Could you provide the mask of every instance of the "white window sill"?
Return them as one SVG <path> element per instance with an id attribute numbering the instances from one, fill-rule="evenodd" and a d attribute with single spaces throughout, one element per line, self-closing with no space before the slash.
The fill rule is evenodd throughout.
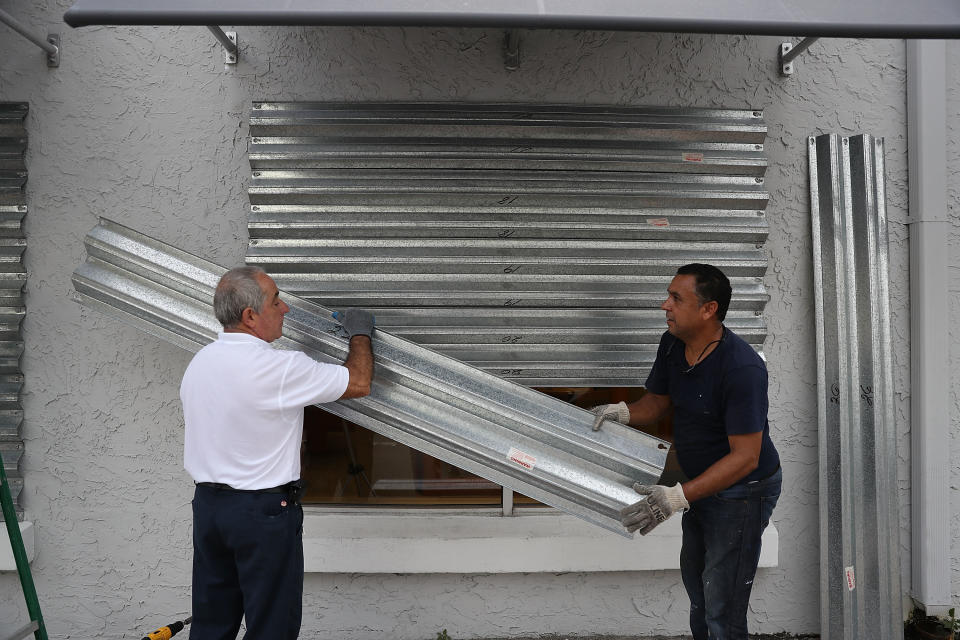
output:
<path id="1" fill-rule="evenodd" d="M 0 571 L 16 571 L 16 565 L 5 522 L 0 525 Z M 29 562 L 33 561 L 35 556 L 34 533 L 33 522 L 19 522 L 19 527 L 27 557 Z"/>
<path id="2" fill-rule="evenodd" d="M 507 573 L 632 571 L 678 569 L 681 540 L 680 516 L 672 518 L 645 537 L 637 536 L 631 540 L 557 511 L 518 509 L 513 516 L 502 517 L 494 510 L 483 513 L 412 511 L 387 513 L 370 511 L 329 511 L 319 508 L 306 508 L 304 534 L 305 571 L 320 573 Z M 764 531 L 760 567 L 778 566 L 778 532 L 772 524 Z"/>

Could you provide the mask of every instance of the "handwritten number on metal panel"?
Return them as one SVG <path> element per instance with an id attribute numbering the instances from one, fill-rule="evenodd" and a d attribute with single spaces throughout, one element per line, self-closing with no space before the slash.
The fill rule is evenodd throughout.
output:
<path id="1" fill-rule="evenodd" d="M 521 374 L 523 370 L 521 369 L 500 369 L 500 375 L 507 376 L 517 376 Z"/>
<path id="2" fill-rule="evenodd" d="M 497 201 L 497 205 L 502 205 L 504 206 L 512 204 L 518 200 L 519 196 L 515 195 L 507 195 Z"/>
<path id="3" fill-rule="evenodd" d="M 499 238 L 507 238 L 511 237 L 515 234 L 517 230 L 513 228 L 505 228 L 500 230 L 497 234 Z"/>
<path id="4" fill-rule="evenodd" d="M 508 344 L 514 344 L 518 343 L 523 339 L 523 335 L 506 335 L 501 338 L 501 343 Z"/>
<path id="5" fill-rule="evenodd" d="M 514 299 L 510 298 L 512 299 L 506 299 L 504 303 L 504 306 L 515 306 L 521 302 L 521 299 Z"/>
<path id="6" fill-rule="evenodd" d="M 869 386 L 860 385 L 860 399 L 869 407 L 874 407 L 874 392 L 873 387 Z M 834 404 L 839 404 L 840 398 L 840 389 L 838 383 L 831 384 L 831 395 L 830 402 Z"/>
<path id="7" fill-rule="evenodd" d="M 523 265 L 515 264 L 514 265 L 510 265 L 504 268 L 502 272 L 509 274 L 514 273 L 520 270 L 522 266 Z"/>

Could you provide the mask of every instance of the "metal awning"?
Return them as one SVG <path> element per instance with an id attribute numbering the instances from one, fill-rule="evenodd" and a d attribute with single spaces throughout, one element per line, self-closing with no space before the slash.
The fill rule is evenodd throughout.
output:
<path id="1" fill-rule="evenodd" d="M 259 0 L 168 0 L 160 4 L 152 0 L 77 0 L 63 18 L 72 27 L 96 25 L 191 25 L 438 26 L 624 30 L 638 31 L 894 38 L 960 38 L 960 3 L 955 0 L 804 0 L 728 0 L 709 2 L 698 0 L 594 0 L 465 0 L 455 3 L 444 0 L 291 0 L 269 4 Z"/>

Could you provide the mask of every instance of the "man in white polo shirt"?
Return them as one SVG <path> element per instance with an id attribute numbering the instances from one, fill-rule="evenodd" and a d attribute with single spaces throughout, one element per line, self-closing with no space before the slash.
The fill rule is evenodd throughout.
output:
<path id="1" fill-rule="evenodd" d="M 196 640 L 234 640 L 245 615 L 248 640 L 293 640 L 298 636 L 301 622 L 303 577 L 302 510 L 300 503 L 300 455 L 304 406 L 369 395 L 374 372 L 370 335 L 375 321 L 368 311 L 348 310 L 341 323 L 350 337 L 348 357 L 342 366 L 317 362 L 300 352 L 275 349 L 268 344 L 281 336 L 284 315 L 289 311 L 272 279 L 258 267 L 239 267 L 226 272 L 219 282 L 214 297 L 214 312 L 223 329 L 217 340 L 201 349 L 186 369 L 180 390 L 185 422 L 184 467 L 197 483 L 193 504 L 194 525 L 193 614 L 190 637 Z"/>

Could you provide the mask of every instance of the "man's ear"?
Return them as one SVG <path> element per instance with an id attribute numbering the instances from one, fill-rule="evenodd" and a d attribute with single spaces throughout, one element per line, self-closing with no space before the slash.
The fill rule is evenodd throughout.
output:
<path id="1" fill-rule="evenodd" d="M 241 323 L 248 327 L 252 327 L 255 323 L 255 316 L 256 312 L 250 307 L 248 307 L 243 310 L 241 318 Z"/>
<path id="2" fill-rule="evenodd" d="M 708 319 L 713 316 L 715 316 L 718 310 L 718 305 L 717 301 L 710 301 L 701 305 L 701 312 L 704 319 Z"/>

